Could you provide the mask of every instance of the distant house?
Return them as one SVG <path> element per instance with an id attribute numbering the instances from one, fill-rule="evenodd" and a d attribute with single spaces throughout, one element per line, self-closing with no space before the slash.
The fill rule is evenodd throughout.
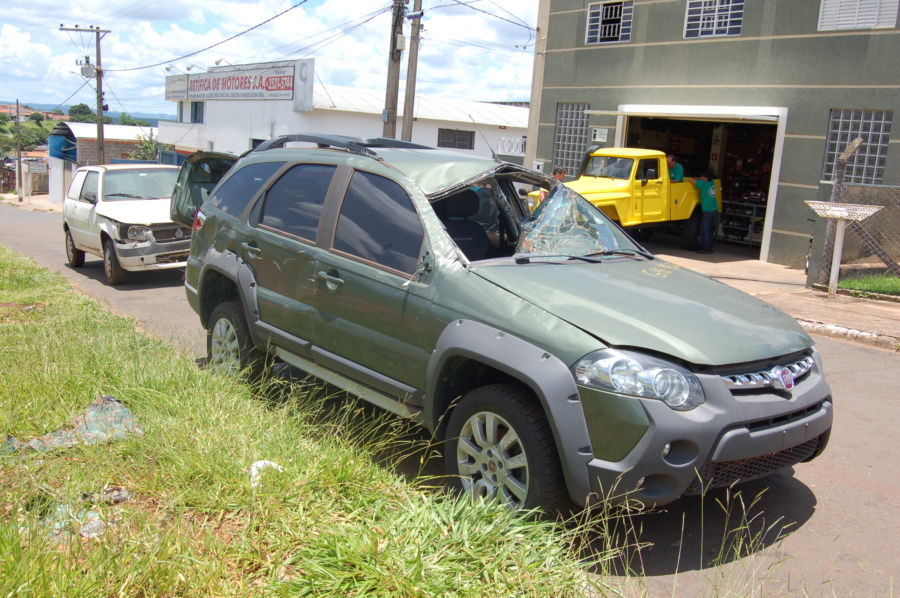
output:
<path id="1" fill-rule="evenodd" d="M 30 119 L 31 115 L 36 112 L 42 114 L 46 120 L 59 121 L 66 121 L 70 118 L 67 115 L 57 114 L 50 112 L 36 111 L 30 108 L 20 105 L 19 108 L 19 121 L 22 122 Z M 16 114 L 16 104 L 0 104 L 0 114 L 8 116 L 11 120 L 15 120 Z"/>
<path id="2" fill-rule="evenodd" d="M 204 73 L 166 77 L 166 100 L 178 102 L 177 122 L 159 121 L 159 142 L 175 145 L 177 151 L 211 150 L 239 154 L 272 137 L 301 132 L 328 133 L 368 138 L 383 136 L 384 92 L 315 83 L 313 59 L 281 62 L 213 67 Z M 453 100 L 417 95 L 415 101 L 415 117 L 411 141 L 424 145 L 450 148 L 487 156 L 496 154 L 508 160 L 521 161 L 528 119 L 528 107 L 462 100 Z M 400 93 L 396 137 L 400 138 L 403 114 L 403 97 Z"/>

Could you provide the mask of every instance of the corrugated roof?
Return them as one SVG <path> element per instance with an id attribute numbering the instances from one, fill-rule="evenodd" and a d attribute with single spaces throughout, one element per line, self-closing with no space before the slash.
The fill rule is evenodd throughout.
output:
<path id="1" fill-rule="evenodd" d="M 519 107 L 466 100 L 437 98 L 428 96 L 416 95 L 414 112 L 417 119 L 459 122 L 473 122 L 481 124 L 512 127 L 527 128 L 529 109 Z M 314 109 L 381 114 L 384 108 L 384 92 L 331 85 L 324 85 L 317 83 L 314 88 Z M 401 94 L 398 109 L 398 117 L 403 114 L 403 98 Z"/>
<path id="2" fill-rule="evenodd" d="M 151 133 L 155 138 L 158 133 L 157 127 L 144 127 L 136 126 L 104 124 L 103 131 L 104 140 L 125 141 L 138 141 L 140 137 L 146 137 Z M 76 139 L 97 139 L 97 125 L 92 123 L 60 122 L 57 126 L 67 126 L 72 132 Z"/>

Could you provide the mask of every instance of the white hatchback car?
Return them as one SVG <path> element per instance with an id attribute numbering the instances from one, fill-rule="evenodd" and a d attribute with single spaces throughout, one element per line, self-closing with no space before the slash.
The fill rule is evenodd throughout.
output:
<path id="1" fill-rule="evenodd" d="M 153 270 L 184 267 L 190 248 L 191 229 L 174 223 L 169 216 L 172 192 L 179 172 L 178 167 L 153 164 L 117 164 L 81 167 L 77 169 L 64 200 L 64 231 L 68 263 L 73 267 L 83 266 L 86 251 L 103 258 L 105 275 L 110 284 L 116 285 L 125 281 L 127 271 Z"/>

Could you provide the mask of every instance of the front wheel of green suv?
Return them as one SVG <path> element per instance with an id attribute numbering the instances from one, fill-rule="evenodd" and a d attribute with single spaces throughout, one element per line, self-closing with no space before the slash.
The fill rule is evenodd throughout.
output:
<path id="1" fill-rule="evenodd" d="M 566 489 L 553 436 L 541 407 L 526 388 L 512 384 L 499 384 L 476 388 L 465 395 L 451 414 L 447 431 L 446 464 L 449 475 L 464 492 L 475 498 L 493 498 L 515 510 L 537 508 L 552 516 L 559 512 L 564 512 L 571 506 Z"/>
<path id="2" fill-rule="evenodd" d="M 229 301 L 218 304 L 212 311 L 207 332 L 207 344 L 208 366 L 212 369 L 236 377 L 245 372 L 254 376 L 260 371 L 262 360 L 260 353 L 253 345 L 241 304 L 237 301 Z"/>

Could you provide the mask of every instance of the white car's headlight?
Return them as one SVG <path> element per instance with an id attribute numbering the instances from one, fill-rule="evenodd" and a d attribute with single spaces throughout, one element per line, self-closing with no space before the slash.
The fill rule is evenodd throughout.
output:
<path id="1" fill-rule="evenodd" d="M 705 399 L 699 380 L 685 368 L 663 360 L 631 351 L 604 349 L 587 355 L 576 363 L 573 370 L 576 380 L 579 384 L 628 395 L 661 400 L 672 409 L 682 411 L 690 410 L 704 403 Z"/>
<path id="2" fill-rule="evenodd" d="M 126 238 L 131 241 L 145 241 L 149 239 L 150 231 L 149 227 L 137 225 L 126 225 L 127 229 Z"/>

